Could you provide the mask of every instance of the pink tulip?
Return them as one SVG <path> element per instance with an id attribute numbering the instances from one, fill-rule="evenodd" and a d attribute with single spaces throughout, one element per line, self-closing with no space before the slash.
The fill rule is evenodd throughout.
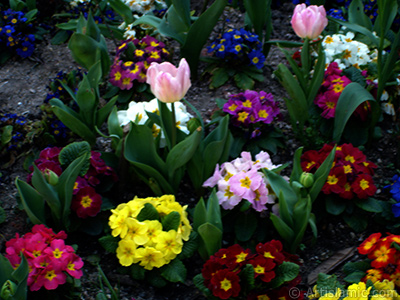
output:
<path id="1" fill-rule="evenodd" d="M 181 59 L 180 63 L 178 68 L 168 62 L 164 62 L 160 64 L 155 62 L 151 63 L 151 64 L 147 71 L 147 83 L 150 84 L 151 90 L 158 100 L 165 103 L 172 103 L 180 100 L 184 97 L 188 90 L 191 85 L 190 76 L 190 69 L 188 64 L 185 59 Z"/>
<path id="2" fill-rule="evenodd" d="M 314 39 L 318 37 L 326 26 L 327 26 L 328 22 L 325 9 L 323 6 L 319 6 L 313 5 L 307 7 L 304 3 L 296 5 L 291 21 L 291 24 L 297 36 L 303 39 L 306 38 L 310 39 Z"/>

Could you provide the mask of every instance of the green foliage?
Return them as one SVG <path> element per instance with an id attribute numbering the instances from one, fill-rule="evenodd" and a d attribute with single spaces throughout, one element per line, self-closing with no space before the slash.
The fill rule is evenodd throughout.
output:
<path id="1" fill-rule="evenodd" d="M 111 253 L 115 253 L 118 247 L 118 243 L 120 239 L 111 235 L 106 235 L 98 239 L 100 244 L 106 251 Z"/>
<path id="2" fill-rule="evenodd" d="M 317 283 L 317 289 L 318 293 L 322 296 L 328 293 L 332 293 L 334 296 L 337 290 L 338 289 L 344 290 L 344 286 L 338 282 L 336 275 L 329 275 L 322 273 L 321 272 L 318 276 Z"/>
<path id="3" fill-rule="evenodd" d="M 0 299 L 14 300 L 20 300 L 27 299 L 27 280 L 29 272 L 29 268 L 28 263 L 25 257 L 21 253 L 21 263 L 15 270 L 7 258 L 0 254 Z"/>
<path id="4" fill-rule="evenodd" d="M 222 224 L 220 207 L 218 199 L 216 195 L 215 189 L 214 188 L 208 200 L 206 205 L 202 197 L 195 208 L 193 219 L 193 230 L 197 232 L 200 238 L 198 250 L 202 258 L 206 260 L 221 248 L 222 242 L 223 227 Z"/>
<path id="5" fill-rule="evenodd" d="M 78 90 L 76 94 L 70 89 L 65 86 L 70 95 L 79 107 L 78 111 L 75 111 L 62 102 L 60 99 L 54 98 L 50 100 L 50 103 L 53 111 L 60 120 L 72 131 L 84 139 L 90 144 L 93 145 L 96 140 L 96 132 L 98 130 L 108 117 L 118 97 L 115 97 L 108 102 L 104 107 L 99 108 L 99 101 L 100 97 L 99 86 L 102 74 L 104 75 L 100 61 L 96 61 L 91 67 L 87 75 L 83 75 L 83 80 L 79 83 Z"/>
<path id="6" fill-rule="evenodd" d="M 226 116 L 221 119 L 217 127 L 209 133 L 206 137 L 202 139 L 192 158 L 188 163 L 188 174 L 196 192 L 201 194 L 202 190 L 202 185 L 206 179 L 210 177 L 212 174 L 216 165 L 227 161 L 233 138 L 232 135 L 228 129 L 229 121 L 229 116 Z"/>
<path id="7" fill-rule="evenodd" d="M 70 213 L 70 209 L 73 193 L 73 189 L 77 176 L 81 173 L 82 169 L 86 164 L 90 157 L 90 151 L 85 151 L 78 157 L 72 161 L 59 177 L 53 173 L 46 177 L 35 165 L 32 177 L 32 186 L 16 177 L 15 183 L 20 197 L 20 203 L 33 224 L 42 224 L 49 225 L 51 222 L 57 230 L 63 229 L 69 231 L 71 228 Z M 47 209 L 50 209 L 51 214 L 46 213 Z M 51 220 L 47 220 L 49 216 L 51 216 Z"/>
<path id="8" fill-rule="evenodd" d="M 293 161 L 294 166 L 289 182 L 279 175 L 269 170 L 263 170 L 274 193 L 278 196 L 279 202 L 279 216 L 271 213 L 270 218 L 275 228 L 284 241 L 284 245 L 289 252 L 295 253 L 301 242 L 308 224 L 312 227 L 315 238 L 316 236 L 315 216 L 311 213 L 312 208 L 312 204 L 318 195 L 331 169 L 335 153 L 335 147 L 332 151 L 321 165 L 314 175 L 314 182 L 307 188 L 300 183 L 301 179 L 301 172 L 300 159 L 303 148 L 299 148 L 295 153 Z"/>

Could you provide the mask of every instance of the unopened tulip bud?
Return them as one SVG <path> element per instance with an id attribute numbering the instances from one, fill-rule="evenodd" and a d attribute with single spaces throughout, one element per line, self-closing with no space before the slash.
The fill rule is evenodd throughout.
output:
<path id="1" fill-rule="evenodd" d="M 300 177 L 300 182 L 304 187 L 308 188 L 312 186 L 314 182 L 314 175 L 311 173 L 307 172 L 303 172 Z"/>
<path id="2" fill-rule="evenodd" d="M 7 280 L 3 285 L 0 292 L 0 299 L 14 299 L 14 297 L 13 297 L 15 294 L 17 289 L 17 285 L 13 282 L 9 280 Z"/>
<path id="3" fill-rule="evenodd" d="M 307 38 L 312 40 L 317 38 L 328 24 L 328 20 L 326 16 L 326 12 L 324 6 L 320 6 L 312 5 L 307 7 L 304 3 L 296 5 L 291 21 L 291 25 L 297 36 L 303 39 Z"/>
<path id="4" fill-rule="evenodd" d="M 51 185 L 55 186 L 58 182 L 59 178 L 58 175 L 51 170 L 47 170 L 45 173 L 45 177 L 48 183 Z"/>
<path id="5" fill-rule="evenodd" d="M 201 122 L 196 118 L 192 118 L 188 121 L 187 126 L 187 127 L 190 132 L 191 133 L 198 129 L 198 127 L 201 127 Z"/>

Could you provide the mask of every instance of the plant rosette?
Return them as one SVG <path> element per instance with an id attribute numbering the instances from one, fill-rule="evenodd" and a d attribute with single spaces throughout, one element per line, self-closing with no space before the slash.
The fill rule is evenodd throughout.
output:
<path id="1" fill-rule="evenodd" d="M 37 291 L 43 288 L 47 290 L 53 290 L 58 289 L 60 285 L 64 285 L 67 282 L 75 282 L 70 279 L 80 279 L 83 274 L 82 269 L 83 265 L 83 261 L 75 252 L 73 247 L 65 244 L 65 240 L 68 236 L 63 230 L 56 234 L 52 229 L 48 228 L 42 225 L 34 225 L 31 232 L 27 233 L 21 237 L 17 233 L 15 238 L 6 242 L 6 253 L 5 257 L 9 260 L 15 269 L 21 262 L 20 252 L 24 255 L 27 260 L 29 267 L 29 274 L 27 283 L 30 291 Z"/>
<path id="2" fill-rule="evenodd" d="M 195 285 L 210 299 L 282 299 L 303 299 L 304 292 L 297 294 L 295 298 L 292 298 L 289 292 L 289 288 L 297 286 L 301 282 L 301 278 L 299 274 L 299 260 L 298 256 L 289 254 L 282 250 L 282 245 L 280 241 L 276 240 L 272 240 L 266 243 L 259 243 L 256 247 L 256 253 L 252 253 L 250 249 L 244 249 L 240 245 L 236 244 L 227 248 L 221 249 L 209 258 L 203 266 L 202 273 L 195 276 L 194 281 Z"/>
<path id="3" fill-rule="evenodd" d="M 397 290 L 400 286 L 400 235 L 388 234 L 384 236 L 380 233 L 373 233 L 361 243 L 357 249 L 360 254 L 366 256 L 364 260 L 346 263 L 343 270 L 347 275 L 344 279 L 348 282 L 353 283 L 361 281 L 364 282 L 371 282 L 374 284 L 378 282 L 387 281 L 394 285 Z"/>
<path id="4" fill-rule="evenodd" d="M 333 215 L 342 215 L 344 219 L 349 226 L 358 231 L 363 230 L 367 224 L 367 220 L 356 209 L 357 207 L 367 212 L 380 213 L 382 210 L 380 202 L 372 197 L 377 190 L 373 180 L 374 171 L 377 167 L 373 162 L 369 161 L 360 149 L 350 144 L 337 145 L 333 164 L 322 190 L 325 195 L 325 208 L 327 212 Z M 325 144 L 319 151 L 311 150 L 304 152 L 301 158 L 301 166 L 303 171 L 313 173 L 321 164 L 326 158 L 333 148 L 333 144 Z"/>
<path id="5" fill-rule="evenodd" d="M 164 43 L 159 41 L 153 37 L 147 35 L 141 39 L 130 39 L 123 41 L 117 49 L 117 52 L 112 65 L 109 77 L 109 82 L 114 86 L 118 88 L 115 92 L 121 89 L 118 102 L 125 103 L 131 99 L 134 92 L 142 93 L 148 89 L 148 85 L 146 83 L 147 78 L 146 74 L 149 67 L 152 62 L 160 63 L 164 61 L 169 57 L 169 53 L 165 47 Z"/>
<path id="6" fill-rule="evenodd" d="M 265 60 L 265 57 L 262 51 L 262 46 L 257 35 L 242 29 L 229 29 L 218 38 L 208 47 L 208 52 L 214 55 L 203 59 L 210 64 L 205 71 L 211 74 L 212 78 L 210 84 L 210 88 L 216 88 L 221 86 L 233 77 L 236 85 L 243 90 L 252 89 L 256 81 L 263 81 L 264 79 L 262 72 Z"/>
<path id="7" fill-rule="evenodd" d="M 230 118 L 230 128 L 235 140 L 231 149 L 230 157 L 238 157 L 242 151 L 249 151 L 254 155 L 258 153 L 262 150 L 267 150 L 276 153 L 278 147 L 283 147 L 282 140 L 283 136 L 279 129 L 273 125 L 281 117 L 279 107 L 272 94 L 261 91 L 259 92 L 255 91 L 247 90 L 243 93 L 231 95 L 227 101 L 223 99 L 217 99 L 217 104 L 221 110 L 214 113 L 213 120 L 217 121 L 227 113 Z"/>
<path id="8" fill-rule="evenodd" d="M 88 162 L 77 178 L 73 188 L 73 195 L 71 204 L 71 208 L 79 219 L 85 219 L 89 217 L 94 217 L 101 211 L 103 200 L 96 188 L 103 192 L 111 187 L 112 183 L 119 179 L 112 167 L 106 165 L 105 161 L 101 157 L 101 152 L 90 151 L 91 154 Z M 44 175 L 47 181 L 51 184 L 56 184 L 58 181 L 58 177 L 62 174 L 65 167 L 71 163 L 71 153 L 77 150 L 70 145 L 63 148 L 57 147 L 50 147 L 41 151 L 38 158 L 33 162 Z M 33 173 L 28 175 L 27 182 L 30 183 Z M 29 169 L 33 172 L 33 165 Z M 111 183 L 107 183 L 109 180 Z"/>
<path id="9" fill-rule="evenodd" d="M 176 201 L 174 195 L 164 195 L 157 198 L 150 197 L 146 198 L 135 198 L 127 203 L 120 204 L 116 208 L 111 210 L 111 215 L 109 219 L 109 225 L 111 229 L 111 236 L 107 236 L 100 239 L 101 244 L 110 252 L 115 252 L 120 264 L 125 267 L 130 267 L 132 276 L 137 279 L 145 279 L 145 272 L 153 271 L 146 278 L 156 285 L 166 280 L 174 282 L 184 282 L 186 275 L 186 269 L 181 260 L 192 255 L 197 248 L 193 244 L 192 228 L 187 217 L 186 206 L 182 206 Z M 107 244 L 109 240 L 113 241 L 114 248 Z"/>
<path id="10" fill-rule="evenodd" d="M 313 288 L 313 294 L 307 295 L 308 299 L 333 300 L 353 300 L 357 299 L 374 300 L 381 300 L 385 299 L 389 300 L 399 300 L 400 297 L 396 290 L 394 282 L 386 279 L 373 281 L 363 281 L 357 280 L 346 288 L 342 284 L 338 282 L 336 275 L 328 275 L 321 273 L 318 276 L 317 284 Z"/>

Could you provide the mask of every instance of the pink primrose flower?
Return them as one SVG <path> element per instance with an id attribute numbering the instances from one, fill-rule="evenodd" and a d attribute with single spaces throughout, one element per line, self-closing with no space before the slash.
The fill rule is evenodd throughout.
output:
<path id="1" fill-rule="evenodd" d="M 247 172 L 240 172 L 236 174 L 230 178 L 229 183 L 231 185 L 231 189 L 236 195 L 240 196 L 245 199 L 250 201 L 255 199 L 257 196 L 256 191 L 260 186 L 263 182 L 262 176 L 255 170 L 251 170 Z"/>
<path id="2" fill-rule="evenodd" d="M 77 279 L 81 278 L 83 274 L 82 270 L 81 269 L 83 266 L 83 262 L 81 258 L 77 255 L 73 253 L 72 253 L 68 256 L 67 263 L 66 272 L 73 277 Z"/>
<path id="3" fill-rule="evenodd" d="M 239 204 L 242 199 L 243 198 L 239 196 L 234 193 L 231 189 L 231 187 L 228 182 L 224 180 L 220 180 L 218 183 L 218 192 L 216 193 L 219 200 L 219 204 L 225 209 L 229 210 L 234 208 L 237 204 Z"/>

